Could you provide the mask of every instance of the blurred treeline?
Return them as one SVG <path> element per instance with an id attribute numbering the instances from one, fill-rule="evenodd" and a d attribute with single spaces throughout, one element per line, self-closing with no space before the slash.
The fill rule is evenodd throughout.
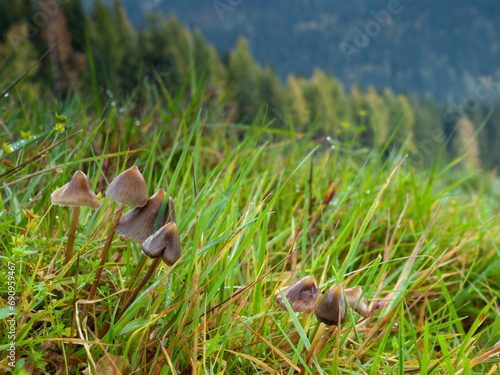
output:
<path id="1" fill-rule="evenodd" d="M 134 31 L 120 0 L 115 0 L 108 6 L 100 0 L 95 0 L 92 14 L 86 13 L 80 0 L 0 0 L 0 74 L 3 90 L 32 65 L 52 46 L 57 44 L 29 75 L 19 89 L 23 100 L 55 95 L 61 98 L 74 96 L 95 101 L 96 96 L 120 101 L 136 108 L 139 115 L 141 105 L 159 89 L 174 97 L 181 92 L 183 100 L 202 95 L 213 119 L 226 122 L 251 123 L 260 112 L 267 111 L 267 118 L 275 121 L 273 126 L 302 132 L 314 127 L 316 134 L 340 142 L 349 142 L 364 147 L 381 148 L 389 141 L 391 146 L 411 152 L 414 162 L 426 164 L 439 156 L 439 150 L 446 148 L 444 157 L 449 159 L 465 155 L 462 164 L 471 168 L 493 168 L 500 164 L 500 155 L 494 146 L 500 141 L 500 110 L 493 107 L 498 97 L 498 85 L 485 79 L 476 94 L 458 103 L 436 104 L 425 98 L 396 94 L 387 89 L 370 88 L 364 92 L 357 86 L 344 88 L 335 77 L 317 69 L 311 77 L 289 76 L 283 84 L 273 69 L 256 64 L 245 39 L 241 38 L 235 48 L 225 56 L 219 56 L 214 47 L 206 42 L 199 31 L 192 32 L 185 28 L 174 15 L 147 14 L 146 27 Z"/>

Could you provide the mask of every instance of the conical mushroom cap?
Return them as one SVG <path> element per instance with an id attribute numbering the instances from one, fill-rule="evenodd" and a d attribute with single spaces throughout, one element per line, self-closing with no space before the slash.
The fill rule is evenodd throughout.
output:
<path id="1" fill-rule="evenodd" d="M 129 206 L 142 207 L 148 202 L 148 190 L 146 182 L 139 170 L 135 165 L 120 174 L 113 180 L 106 190 L 106 195 L 113 200 Z"/>
<path id="2" fill-rule="evenodd" d="M 321 294 L 317 283 L 314 276 L 306 276 L 285 290 L 283 294 L 288 301 L 293 311 L 302 313 L 307 312 L 313 312 L 315 304 L 318 298 Z M 286 306 L 282 298 L 281 293 L 278 293 L 275 298 L 276 303 L 278 307 L 286 311 Z"/>
<path id="3" fill-rule="evenodd" d="M 346 313 L 346 305 L 344 295 L 344 290 L 340 284 L 335 284 L 322 296 L 320 297 L 318 302 L 316 306 L 315 312 L 316 316 L 319 321 L 328 325 L 340 325 L 344 321 Z"/>
<path id="4" fill-rule="evenodd" d="M 164 190 L 160 188 L 156 194 L 149 198 L 145 206 L 141 207 L 135 207 L 121 217 L 119 224 L 115 229 L 115 232 L 124 237 L 138 243 L 142 244 L 152 233 L 156 219 L 161 207 L 166 194 Z M 166 209 L 160 222 L 162 226 L 168 218 L 168 210 Z"/>
<path id="5" fill-rule="evenodd" d="M 352 288 L 344 289 L 345 293 L 349 307 L 361 316 L 365 318 L 369 315 L 368 305 L 365 296 L 360 299 L 363 292 L 361 286 L 356 286 Z"/>
<path id="6" fill-rule="evenodd" d="M 152 235 L 146 239 L 142 245 L 143 254 L 152 258 L 156 258 L 162 256 L 164 262 L 168 265 L 173 265 L 181 256 L 181 247 L 179 231 L 176 224 L 172 222 L 165 225 Z"/>
<path id="7" fill-rule="evenodd" d="M 51 202 L 56 205 L 72 207 L 78 207 L 85 206 L 96 210 L 100 205 L 100 201 L 92 190 L 90 183 L 86 175 L 82 171 L 78 170 L 73 176 L 70 182 L 55 190 L 51 195 Z"/>

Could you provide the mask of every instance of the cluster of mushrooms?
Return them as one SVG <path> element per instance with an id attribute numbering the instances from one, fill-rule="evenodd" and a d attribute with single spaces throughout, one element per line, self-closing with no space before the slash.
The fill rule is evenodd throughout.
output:
<path id="1" fill-rule="evenodd" d="M 144 255 L 154 260 L 147 273 L 130 296 L 122 310 L 121 314 L 130 306 L 150 277 L 161 260 L 169 266 L 173 265 L 181 258 L 181 241 L 176 222 L 173 198 L 166 199 L 166 192 L 161 188 L 152 196 L 148 198 L 148 190 L 146 182 L 138 168 L 134 166 L 118 175 L 107 188 L 105 192 L 107 197 L 118 203 L 101 256 L 100 264 L 96 270 L 94 280 L 89 292 L 87 299 L 92 300 L 95 296 L 115 233 L 123 237 L 139 244 Z M 90 183 L 86 175 L 81 171 L 77 171 L 69 182 L 51 194 L 51 202 L 56 205 L 73 207 L 73 211 L 65 254 L 65 266 L 73 259 L 73 251 L 76 229 L 78 225 L 80 207 L 88 207 L 95 210 L 100 207 L 100 201 L 92 190 Z M 130 210 L 122 216 L 125 206 L 132 206 Z M 145 262 L 137 266 L 137 275 Z M 84 308 L 83 315 L 85 315 L 90 305 Z M 155 226 L 160 227 L 154 233 Z"/>
<path id="2" fill-rule="evenodd" d="M 181 257 L 181 241 L 176 222 L 174 203 L 170 196 L 167 200 L 165 191 L 161 188 L 149 198 L 147 185 L 138 168 L 135 166 L 119 174 L 111 183 L 105 191 L 107 197 L 118 203 L 101 256 L 99 267 L 95 270 L 95 277 L 87 298 L 92 301 L 95 296 L 115 233 L 141 245 L 142 254 L 154 260 L 149 270 L 131 294 L 117 318 L 129 307 L 152 275 L 160 260 L 170 266 L 174 265 Z M 369 314 L 367 302 L 360 285 L 346 290 L 339 284 L 334 285 L 322 295 L 314 276 L 306 276 L 275 297 L 277 306 L 286 311 L 286 306 L 282 296 L 286 298 L 293 312 L 303 313 L 303 325 L 307 320 L 310 313 L 314 312 L 321 324 L 313 341 L 306 359 L 308 365 L 325 325 L 338 326 L 345 320 L 348 307 L 366 319 Z M 65 266 L 72 260 L 75 236 L 81 207 L 88 207 L 95 210 L 100 207 L 100 201 L 92 190 L 89 180 L 82 171 L 77 171 L 69 182 L 51 194 L 51 202 L 56 205 L 72 207 L 73 211 L 65 254 Z M 123 211 L 126 206 L 134 207 L 122 216 Z M 109 325 L 98 335 L 102 338 L 107 331 Z M 143 263 L 137 266 L 136 275 L 142 270 Z M 83 312 L 82 320 L 90 306 L 88 303 Z M 155 232 L 155 226 L 161 226 Z"/>
<path id="3" fill-rule="evenodd" d="M 359 285 L 351 288 L 345 289 L 339 284 L 335 284 L 327 290 L 325 294 L 321 293 L 317 282 L 313 276 L 306 276 L 288 288 L 283 293 L 279 292 L 275 297 L 276 304 L 280 309 L 288 311 L 282 296 L 285 297 L 292 310 L 297 313 L 302 313 L 304 327 L 310 313 L 314 312 L 317 318 L 321 323 L 311 345 L 309 352 L 306 358 L 306 363 L 308 366 L 320 338 L 322 336 L 325 325 L 332 326 L 340 326 L 347 316 L 347 309 L 350 308 L 364 318 L 368 317 L 369 313 L 368 305 L 362 289 Z M 323 347 L 318 347 L 318 353 Z M 328 335 L 325 342 L 329 337 Z"/>

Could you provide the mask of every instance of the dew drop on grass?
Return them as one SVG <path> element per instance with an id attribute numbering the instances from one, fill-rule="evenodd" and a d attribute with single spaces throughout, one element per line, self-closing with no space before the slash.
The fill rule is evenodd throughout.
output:
<path id="1" fill-rule="evenodd" d="M 370 194 L 371 190 L 369 188 L 367 191 L 366 189 L 366 194 Z"/>
<path id="2" fill-rule="evenodd" d="M 141 124 L 139 120 L 136 120 L 135 122 L 135 126 L 140 126 L 140 124 Z"/>
<path id="3" fill-rule="evenodd" d="M 334 144 L 333 146 L 332 144 L 331 149 L 334 150 L 335 148 Z"/>
<path id="4" fill-rule="evenodd" d="M 165 309 L 169 307 L 171 301 L 172 287 L 172 276 L 170 273 L 168 276 L 168 282 L 166 294 L 165 305 Z"/>
<path id="5" fill-rule="evenodd" d="M 59 219 L 59 216 L 57 214 L 55 218 L 58 219 Z"/>
<path id="6" fill-rule="evenodd" d="M 123 114 L 125 112 L 125 108 L 121 107 L 119 110 L 119 112 Z"/>
<path id="7" fill-rule="evenodd" d="M 111 104 L 112 107 L 115 107 L 116 106 L 116 102 L 114 101 L 112 101 Z"/>
<path id="8" fill-rule="evenodd" d="M 113 97 L 113 93 L 108 89 L 107 91 L 106 89 L 106 95 L 107 93 L 108 97 Z"/>
<path id="9" fill-rule="evenodd" d="M 331 137 L 329 136 L 327 136 L 326 140 L 329 142 L 331 142 Z"/>
<path id="10" fill-rule="evenodd" d="M 3 96 L 6 97 L 10 96 L 9 95 L 9 93 L 7 93 Z"/>

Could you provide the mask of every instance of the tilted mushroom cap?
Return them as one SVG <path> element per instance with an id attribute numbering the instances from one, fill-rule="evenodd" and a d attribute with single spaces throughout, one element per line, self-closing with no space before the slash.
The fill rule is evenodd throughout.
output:
<path id="1" fill-rule="evenodd" d="M 365 296 L 360 299 L 363 292 L 362 288 L 358 284 L 358 286 L 352 288 L 344 289 L 345 293 L 349 307 L 361 316 L 365 318 L 369 315 L 368 305 Z"/>
<path id="2" fill-rule="evenodd" d="M 143 253 L 147 256 L 153 258 L 162 257 L 164 262 L 168 265 L 174 265 L 181 256 L 181 245 L 179 232 L 176 223 L 170 222 L 162 227 L 152 235 L 147 238 L 142 245 Z"/>
<path id="3" fill-rule="evenodd" d="M 148 190 L 146 182 L 139 170 L 135 165 L 120 174 L 113 180 L 106 190 L 106 195 L 113 200 L 129 206 L 142 207 L 148 202 Z"/>
<path id="4" fill-rule="evenodd" d="M 315 304 L 318 298 L 322 294 L 314 277 L 315 276 L 306 276 L 285 290 L 283 294 L 288 301 L 293 311 L 302 313 L 307 312 L 313 312 Z M 276 303 L 278 307 L 286 311 L 286 306 L 283 300 L 281 293 L 278 293 L 275 298 Z"/>
<path id="5" fill-rule="evenodd" d="M 51 202 L 56 205 L 72 207 L 78 207 L 85 206 L 96 210 L 100 205 L 100 201 L 92 190 L 90 183 L 87 177 L 83 172 L 78 170 L 73 176 L 70 182 L 55 190 L 51 195 Z"/>
<path id="6" fill-rule="evenodd" d="M 166 194 L 164 190 L 160 188 L 156 194 L 149 198 L 145 206 L 141 207 L 135 207 L 121 217 L 119 224 L 115 229 L 115 232 L 124 237 L 138 243 L 142 244 L 152 233 L 157 216 L 160 210 Z M 161 226 L 165 223 L 168 217 L 168 209 L 166 208 L 160 221 Z"/>
<path id="7" fill-rule="evenodd" d="M 315 311 L 316 316 L 319 321 L 328 325 L 340 325 L 344 321 L 346 313 L 346 305 L 344 295 L 344 290 L 340 284 L 334 284 L 324 295 L 319 298 Z"/>

